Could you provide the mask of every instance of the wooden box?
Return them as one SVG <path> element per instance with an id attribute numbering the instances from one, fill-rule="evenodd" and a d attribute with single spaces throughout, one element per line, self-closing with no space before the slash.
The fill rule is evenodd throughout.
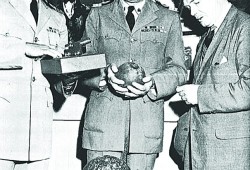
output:
<path id="1" fill-rule="evenodd" d="M 106 63 L 105 54 L 96 54 L 94 55 L 84 55 L 71 57 L 57 58 L 49 59 L 45 59 L 41 60 L 41 65 L 42 73 L 45 74 L 55 74 L 59 75 L 64 74 L 81 72 L 86 71 L 93 70 L 106 67 Z"/>

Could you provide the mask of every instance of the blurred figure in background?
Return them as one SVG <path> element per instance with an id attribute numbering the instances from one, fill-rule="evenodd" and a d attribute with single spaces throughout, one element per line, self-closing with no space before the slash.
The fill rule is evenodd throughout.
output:
<path id="1" fill-rule="evenodd" d="M 82 38 L 85 27 L 85 22 L 89 11 L 88 7 L 87 7 L 82 4 L 81 4 L 80 0 L 62 0 L 64 1 L 60 4 L 61 6 L 60 8 L 63 10 L 66 18 L 66 24 L 68 29 L 69 37 L 69 42 L 73 42 L 78 41 Z"/>

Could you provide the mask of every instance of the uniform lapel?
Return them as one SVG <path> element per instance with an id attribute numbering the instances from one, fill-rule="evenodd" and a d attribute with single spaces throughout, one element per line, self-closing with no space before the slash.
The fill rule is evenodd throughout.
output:
<path id="1" fill-rule="evenodd" d="M 39 0 L 39 11 L 38 18 L 37 29 L 37 33 L 38 33 L 42 30 L 44 26 L 47 22 L 49 19 L 51 15 L 51 14 L 47 8 L 50 8 L 41 0 Z"/>
<path id="2" fill-rule="evenodd" d="M 158 18 L 156 14 L 154 13 L 159 10 L 157 6 L 154 2 L 150 0 L 146 0 L 145 5 L 143 7 L 142 11 L 139 15 L 135 23 L 135 25 L 132 31 L 132 33 L 133 33 L 140 29 L 146 25 L 147 25 L 153 21 Z"/>
<path id="3" fill-rule="evenodd" d="M 146 1 L 141 14 L 138 17 L 135 23 L 135 25 L 132 31 L 132 33 L 137 31 L 138 30 L 156 19 L 157 19 L 157 15 L 155 13 L 158 9 L 158 8 L 154 2 L 151 2 L 151 0 L 146 0 Z M 111 20 L 112 20 L 129 33 L 131 33 L 131 32 L 125 18 L 125 14 L 124 14 L 122 5 L 119 0 L 115 0 L 114 4 L 115 5 L 111 6 L 111 12 L 108 13 L 109 16 Z"/>
<path id="4" fill-rule="evenodd" d="M 131 33 L 131 32 L 125 18 L 125 16 L 122 5 L 119 0 L 115 0 L 115 1 L 111 7 L 110 12 L 107 13 L 108 17 L 112 20 L 122 28 L 129 33 Z"/>
<path id="5" fill-rule="evenodd" d="M 29 9 L 29 8 L 26 7 L 25 4 L 22 3 L 16 0 L 9 0 L 9 2 L 18 12 L 25 20 L 35 32 L 36 28 L 36 23 L 32 14 Z"/>
<path id="6" fill-rule="evenodd" d="M 205 75 L 206 70 L 211 66 L 213 59 L 214 61 L 215 54 L 217 51 L 218 50 L 223 48 L 224 47 L 225 47 L 227 41 L 226 40 L 231 30 L 227 28 L 230 28 L 234 21 L 233 22 L 232 18 L 235 14 L 235 9 L 233 8 L 231 8 L 228 13 L 222 24 L 215 35 L 207 51 L 200 67 L 198 71 L 197 78 L 196 80 L 201 78 L 200 77 L 203 75 Z M 219 55 L 218 57 L 220 57 Z"/>

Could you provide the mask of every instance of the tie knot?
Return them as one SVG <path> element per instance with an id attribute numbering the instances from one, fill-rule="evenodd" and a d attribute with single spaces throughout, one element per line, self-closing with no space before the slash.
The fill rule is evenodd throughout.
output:
<path id="1" fill-rule="evenodd" d="M 37 7 L 37 0 L 32 0 L 30 4 L 30 6 L 34 7 L 36 5 Z"/>
<path id="2" fill-rule="evenodd" d="M 128 9 L 128 13 L 133 13 L 131 12 L 135 9 L 134 6 L 129 6 Z"/>

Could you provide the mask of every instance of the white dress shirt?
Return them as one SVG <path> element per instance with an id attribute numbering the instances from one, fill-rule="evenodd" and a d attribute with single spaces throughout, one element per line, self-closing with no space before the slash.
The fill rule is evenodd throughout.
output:
<path id="1" fill-rule="evenodd" d="M 124 10 L 125 15 L 126 15 L 128 11 L 128 7 L 130 6 L 134 6 L 135 10 L 132 12 L 134 16 L 135 20 L 137 19 L 139 14 L 140 14 L 145 3 L 145 0 L 141 1 L 137 3 L 132 3 L 126 2 L 123 0 L 121 0 L 122 5 Z"/>

